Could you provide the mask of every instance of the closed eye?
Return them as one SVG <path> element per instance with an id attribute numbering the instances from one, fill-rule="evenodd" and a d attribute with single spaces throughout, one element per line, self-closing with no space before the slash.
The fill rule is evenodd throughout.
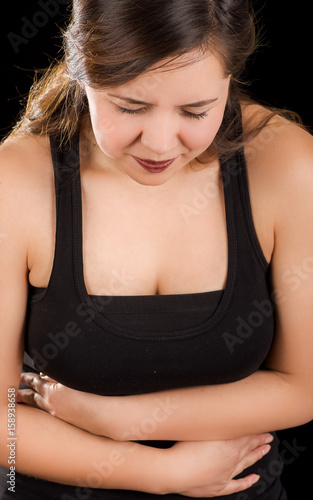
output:
<path id="1" fill-rule="evenodd" d="M 146 108 L 141 108 L 134 110 L 130 110 L 132 109 L 125 108 L 118 106 L 116 106 L 118 111 L 120 111 L 120 112 L 132 115 L 135 114 L 140 114 L 138 113 L 146 111 Z"/>
<path id="2" fill-rule="evenodd" d="M 196 114 L 186 111 L 182 111 L 183 114 L 187 117 L 192 119 L 196 119 L 199 120 L 205 118 L 207 116 L 207 112 L 203 112 L 203 113 Z"/>
<path id="3" fill-rule="evenodd" d="M 119 111 L 126 114 L 133 115 L 142 113 L 148 110 L 146 109 L 148 108 L 141 108 L 133 110 L 128 108 L 126 108 L 116 105 L 118 111 Z M 208 111 L 197 114 L 189 112 L 190 111 L 181 110 L 181 113 L 186 117 L 191 119 L 195 119 L 199 120 L 204 118 L 207 116 L 207 112 Z"/>

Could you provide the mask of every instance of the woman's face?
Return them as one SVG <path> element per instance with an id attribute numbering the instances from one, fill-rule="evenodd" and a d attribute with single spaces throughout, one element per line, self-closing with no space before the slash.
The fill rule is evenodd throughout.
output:
<path id="1" fill-rule="evenodd" d="M 230 77 L 225 77 L 222 65 L 214 55 L 211 54 L 204 58 L 194 57 L 188 65 L 166 71 L 162 68 L 142 75 L 124 85 L 103 90 L 97 90 L 86 87 L 93 133 L 96 141 L 93 160 L 105 168 L 113 169 L 141 184 L 154 186 L 163 184 L 176 175 L 189 168 L 191 162 L 208 148 L 214 139 L 222 122 L 228 95 Z"/>

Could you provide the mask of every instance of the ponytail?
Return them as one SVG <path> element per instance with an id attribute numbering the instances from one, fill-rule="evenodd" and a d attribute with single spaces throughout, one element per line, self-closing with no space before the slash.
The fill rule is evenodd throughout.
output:
<path id="1" fill-rule="evenodd" d="M 63 59 L 62 61 L 57 62 L 48 69 L 41 78 L 36 77 L 34 82 L 30 90 L 26 106 L 22 116 L 15 126 L 11 135 L 22 132 L 37 135 L 61 135 L 61 140 L 66 142 L 79 130 L 82 117 L 86 114 L 87 110 L 85 93 L 79 83 L 71 79 L 67 74 L 65 63 Z"/>

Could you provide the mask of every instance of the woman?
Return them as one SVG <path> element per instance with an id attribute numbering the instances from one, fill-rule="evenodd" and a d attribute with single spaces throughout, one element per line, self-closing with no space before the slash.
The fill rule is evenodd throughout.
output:
<path id="1" fill-rule="evenodd" d="M 99 1 L 75 0 L 71 25 L 65 34 L 65 56 L 34 86 L 23 118 L 1 148 L 1 320 L 1 363 L 4 379 L 2 436 L 9 444 L 1 450 L 1 465 L 10 469 L 3 476 L 10 484 L 1 498 L 8 499 L 14 490 L 16 499 L 57 498 L 149 499 L 168 494 L 173 499 L 181 497 L 278 500 L 287 498 L 280 484 L 281 463 L 276 436 L 268 433 L 312 420 L 312 285 L 313 231 L 311 194 L 313 145 L 310 135 L 294 123 L 248 100 L 238 89 L 244 63 L 255 47 L 253 22 L 248 1 L 178 0 Z M 20 378 L 25 387 L 18 392 L 24 344 L 32 368 Z M 296 283 L 291 279 L 300 268 L 302 278 Z"/>

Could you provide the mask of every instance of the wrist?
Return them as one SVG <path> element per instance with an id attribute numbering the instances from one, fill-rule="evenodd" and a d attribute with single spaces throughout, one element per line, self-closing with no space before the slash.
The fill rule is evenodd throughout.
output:
<path id="1" fill-rule="evenodd" d="M 112 398 L 97 395 L 89 393 L 81 393 L 77 391 L 72 391 L 71 397 L 68 400 L 66 416 L 60 415 L 56 412 L 55 416 L 59 417 L 67 422 L 92 434 L 113 439 L 110 433 L 110 424 L 114 422 L 114 415 L 111 416 L 110 406 Z"/>
<path id="2" fill-rule="evenodd" d="M 116 471 L 124 477 L 124 483 L 119 480 L 116 485 L 113 484 L 112 488 L 125 489 L 129 489 L 135 491 L 139 491 L 155 495 L 165 495 L 173 492 L 171 477 L 170 478 L 172 461 L 168 450 L 160 449 L 133 442 L 116 444 L 122 450 L 122 464 Z"/>
<path id="3" fill-rule="evenodd" d="M 144 447 L 152 451 L 153 455 L 145 460 L 146 472 L 146 476 L 149 481 L 147 487 L 142 491 L 146 491 L 151 494 L 158 495 L 167 495 L 177 493 L 179 484 L 179 479 L 176 473 L 177 469 L 175 464 L 174 455 L 170 449 L 157 449 L 146 446 Z"/>
<path id="4" fill-rule="evenodd" d="M 194 469 L 192 465 L 192 455 L 180 451 L 180 445 L 185 446 L 189 444 L 177 442 L 172 448 L 159 450 L 163 453 L 160 459 L 159 467 L 155 468 L 157 476 L 157 480 L 159 481 L 158 490 L 153 493 L 161 495 L 179 494 L 183 491 L 188 490 L 193 483 L 195 478 L 193 477 L 192 472 Z"/>

